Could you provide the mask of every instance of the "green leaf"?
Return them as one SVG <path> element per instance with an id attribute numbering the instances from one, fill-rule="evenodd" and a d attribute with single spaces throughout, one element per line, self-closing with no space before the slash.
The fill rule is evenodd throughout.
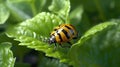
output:
<path id="1" fill-rule="evenodd" d="M 120 54 L 119 50 L 120 46 L 120 39 L 119 41 L 120 35 L 119 37 L 120 31 L 119 33 L 120 27 L 120 21 L 110 21 L 112 22 L 108 22 L 102 23 L 93 27 L 84 34 L 78 42 L 73 45 L 69 52 L 69 63 L 75 67 L 81 67 L 79 66 L 84 67 L 82 66 L 89 67 L 111 67 L 109 66 L 113 67 L 116 66 L 114 67 L 118 67 L 120 66 L 119 62 L 120 59 L 118 54 Z"/>
<path id="2" fill-rule="evenodd" d="M 29 2 L 34 16 L 41 11 L 44 6 L 45 6 L 46 2 L 46 0 L 31 0 L 33 1 Z"/>
<path id="3" fill-rule="evenodd" d="M 83 44 L 81 43 L 83 42 L 91 37 L 97 33 L 107 28 L 109 27 L 107 26 L 112 26 L 117 24 L 113 22 L 104 22 L 106 23 L 102 23 L 93 27 L 84 34 L 78 42 L 79 43 Z"/>
<path id="4" fill-rule="evenodd" d="M 87 28 L 88 28 L 89 24 L 87 23 L 89 23 L 86 19 L 87 22 L 80 21 L 83 19 L 83 12 L 84 10 L 82 5 L 81 5 L 77 7 L 70 12 L 70 24 L 74 25 L 76 29 L 76 31 L 77 29 L 79 33 L 80 31 L 79 35 L 80 35 L 85 32 L 82 31 Z M 82 25 L 82 23 L 83 23 L 83 24 Z M 82 29 L 82 27 L 83 27 L 83 28 Z"/>
<path id="5" fill-rule="evenodd" d="M 38 13 L 41 11 L 46 4 L 47 1 L 45 0 L 36 0 L 35 3 L 36 6 L 35 6 L 38 11 Z"/>
<path id="6" fill-rule="evenodd" d="M 31 0 L 10 0 L 8 1 L 16 3 L 19 2 L 26 2 L 24 1 L 29 2 L 33 0 Z"/>
<path id="7" fill-rule="evenodd" d="M 14 67 L 15 59 L 14 57 L 13 59 L 13 54 L 11 50 L 10 51 L 11 43 L 7 42 L 2 42 L 4 43 L 0 43 L 0 67 Z"/>
<path id="8" fill-rule="evenodd" d="M 70 9 L 70 1 L 68 0 L 53 0 L 51 5 L 49 6 L 49 10 L 57 14 L 68 23 L 67 20 L 68 22 L 68 17 Z"/>
<path id="9" fill-rule="evenodd" d="M 9 12 L 6 8 L 5 5 L 0 3 L 0 24 L 1 24 L 5 23 L 8 18 L 10 13 Z"/>
<path id="10" fill-rule="evenodd" d="M 53 29 L 54 27 L 59 25 L 60 24 L 64 22 L 58 17 L 56 15 L 44 12 L 43 12 L 39 14 L 33 18 L 25 21 L 21 23 L 16 26 L 15 26 L 8 28 L 7 35 L 10 37 L 14 37 L 15 39 L 16 40 L 22 42 L 18 45 L 28 46 L 26 47 L 31 48 L 45 52 L 47 56 L 50 56 L 58 58 L 59 56 L 59 59 L 62 55 L 62 52 L 56 50 L 54 53 L 54 49 L 52 45 L 51 48 L 48 44 L 48 43 L 45 42 L 46 38 L 48 38 L 50 33 Z"/>
<path id="11" fill-rule="evenodd" d="M 28 37 L 33 37 L 35 40 L 35 38 L 39 40 L 39 39 L 43 37 L 43 38 L 48 37 L 50 32 L 52 31 L 54 27 L 62 23 L 63 23 L 60 18 L 53 14 L 48 13 L 44 12 L 43 12 L 39 14 L 35 17 L 31 19 L 27 20 L 24 22 L 23 22 L 20 24 L 16 26 L 15 27 L 14 29 L 10 28 L 8 29 L 10 29 L 9 34 L 14 36 L 14 34 L 18 36 L 19 35 L 20 36 L 21 35 L 30 36 Z"/>
<path id="12" fill-rule="evenodd" d="M 74 21 L 70 21 L 73 23 L 75 22 L 76 23 L 81 21 L 83 12 L 83 6 L 79 6 L 73 10 L 70 14 L 70 19 Z"/>
<path id="13" fill-rule="evenodd" d="M 31 13 L 32 15 L 30 8 L 30 6 L 26 4 L 28 3 L 26 2 L 25 2 L 11 1 L 7 0 L 6 2 L 6 6 L 10 12 L 11 14 L 12 17 L 13 15 L 12 19 L 14 19 L 18 21 L 23 21 L 23 20 L 31 18 Z M 28 11 L 28 9 L 30 13 L 29 15 L 27 11 Z M 23 8 L 23 6 L 24 6 L 24 7 Z M 11 17 L 10 16 L 10 18 L 11 18 Z"/>

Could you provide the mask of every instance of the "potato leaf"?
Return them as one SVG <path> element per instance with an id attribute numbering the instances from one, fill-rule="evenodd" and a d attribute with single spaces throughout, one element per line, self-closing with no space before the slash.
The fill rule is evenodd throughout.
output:
<path id="1" fill-rule="evenodd" d="M 70 9 L 70 1 L 68 0 L 53 0 L 51 5 L 49 6 L 49 10 L 57 14 L 63 19 L 67 22 L 68 21 L 68 17 Z"/>
<path id="2" fill-rule="evenodd" d="M 14 57 L 13 59 L 13 54 L 11 50 L 10 51 L 11 43 L 7 42 L 2 42 L 4 43 L 0 43 L 0 67 L 14 67 L 15 59 Z"/>
<path id="3" fill-rule="evenodd" d="M 112 21 L 108 22 L 102 23 L 93 27 L 84 34 L 78 42 L 74 44 L 69 52 L 69 58 L 70 62 L 69 63 L 73 65 L 75 67 L 81 67 L 79 66 L 84 67 L 82 66 L 89 67 L 105 67 L 109 66 L 107 67 L 113 66 L 111 67 L 115 66 L 115 67 L 119 66 L 120 59 L 118 54 L 120 54 L 119 50 L 120 46 L 120 39 L 119 41 L 120 35 L 119 37 L 120 31 L 119 33 L 120 27 L 120 21 Z"/>
<path id="4" fill-rule="evenodd" d="M 44 12 L 43 12 L 39 14 L 33 18 L 25 21 L 21 23 L 16 26 L 10 27 L 7 32 L 7 34 L 9 37 L 13 37 L 16 39 L 14 40 L 20 41 L 20 44 L 18 45 L 28 46 L 26 47 L 31 48 L 45 52 L 47 56 L 51 56 L 57 58 L 63 57 L 61 56 L 65 53 L 63 52 L 61 52 L 57 50 L 54 52 L 54 46 L 49 46 L 47 41 L 46 43 L 47 38 L 48 40 L 49 34 L 53 29 L 54 27 L 59 25 L 59 24 L 63 23 L 60 18 L 53 14 L 48 13 Z M 62 51 L 63 51 L 62 49 L 64 48 L 59 49 Z"/>
<path id="5" fill-rule="evenodd" d="M 0 3 L 0 24 L 1 24 L 5 23 L 9 16 L 9 12 L 5 6 L 5 5 Z"/>

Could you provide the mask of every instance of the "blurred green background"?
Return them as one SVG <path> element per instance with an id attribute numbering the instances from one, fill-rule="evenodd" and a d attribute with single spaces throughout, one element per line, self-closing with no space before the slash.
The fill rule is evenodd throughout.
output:
<path id="1" fill-rule="evenodd" d="M 26 48 L 25 46 L 18 46 L 19 42 L 14 40 L 13 38 L 9 38 L 5 33 L 8 28 L 28 19 L 32 18 L 38 14 L 38 13 L 43 12 L 49 12 L 48 8 L 52 1 L 53 0 L 0 0 L 0 43 L 5 42 L 10 42 L 13 44 L 11 49 L 12 49 L 14 57 L 16 57 L 15 67 L 71 67 L 73 66 L 64 63 L 60 63 L 59 60 L 54 58 L 45 56 L 45 53 L 38 51 L 37 51 L 33 49 Z M 71 24 L 72 24 L 78 29 L 80 33 L 79 35 L 81 36 L 88 30 L 92 27 L 103 22 L 108 21 L 115 19 L 120 19 L 120 0 L 70 0 L 71 9 L 69 15 Z M 106 35 L 105 33 L 101 33 L 102 35 Z M 120 53 L 120 49 L 117 53 Z M 98 67 L 100 66 L 95 66 L 94 64 L 94 67 Z M 99 41 L 102 39 L 98 39 Z M 82 66 L 80 67 L 84 67 L 86 66 Z M 120 66 L 116 66 L 114 67 L 118 67 Z M 101 34 L 100 37 L 102 37 Z M 110 66 L 113 67 L 115 66 Z M 120 36 L 119 34 L 118 36 Z M 97 39 L 97 36 L 96 37 Z M 112 36 L 111 37 L 112 39 Z M 119 64 L 119 61 L 118 62 Z"/>

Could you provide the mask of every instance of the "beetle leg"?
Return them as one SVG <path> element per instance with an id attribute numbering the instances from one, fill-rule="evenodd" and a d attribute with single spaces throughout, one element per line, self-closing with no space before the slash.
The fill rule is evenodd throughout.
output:
<path id="1" fill-rule="evenodd" d="M 63 47 L 61 43 L 59 44 L 62 48 Z"/>
<path id="2" fill-rule="evenodd" d="M 79 36 L 80 38 L 79 31 L 74 38 L 73 36 L 73 39 L 77 39 Z"/>
<path id="3" fill-rule="evenodd" d="M 75 37 L 72 39 L 77 39 L 79 37 Z"/>
<path id="4" fill-rule="evenodd" d="M 63 48 L 65 47 L 63 46 L 62 46 L 61 42 L 59 45 Z"/>
<path id="5" fill-rule="evenodd" d="M 77 39 L 79 35 L 78 36 L 78 32 L 77 34 L 74 38 L 73 36 L 73 39 Z"/>
<path id="6" fill-rule="evenodd" d="M 55 45 L 54 43 L 55 47 L 57 47 L 56 42 Z"/>

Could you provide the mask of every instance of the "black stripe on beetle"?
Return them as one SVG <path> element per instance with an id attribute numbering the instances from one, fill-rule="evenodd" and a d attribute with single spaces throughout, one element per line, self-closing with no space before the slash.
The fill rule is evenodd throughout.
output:
<path id="1" fill-rule="evenodd" d="M 71 29 L 70 27 L 66 26 L 65 25 L 66 28 Z"/>
<path id="2" fill-rule="evenodd" d="M 69 29 L 72 34 L 73 36 L 74 34 L 74 32 L 70 27 L 66 26 L 65 27 Z"/>
<path id="3" fill-rule="evenodd" d="M 62 31 L 65 35 L 67 38 L 68 40 L 70 37 L 70 35 L 63 29 Z"/>

